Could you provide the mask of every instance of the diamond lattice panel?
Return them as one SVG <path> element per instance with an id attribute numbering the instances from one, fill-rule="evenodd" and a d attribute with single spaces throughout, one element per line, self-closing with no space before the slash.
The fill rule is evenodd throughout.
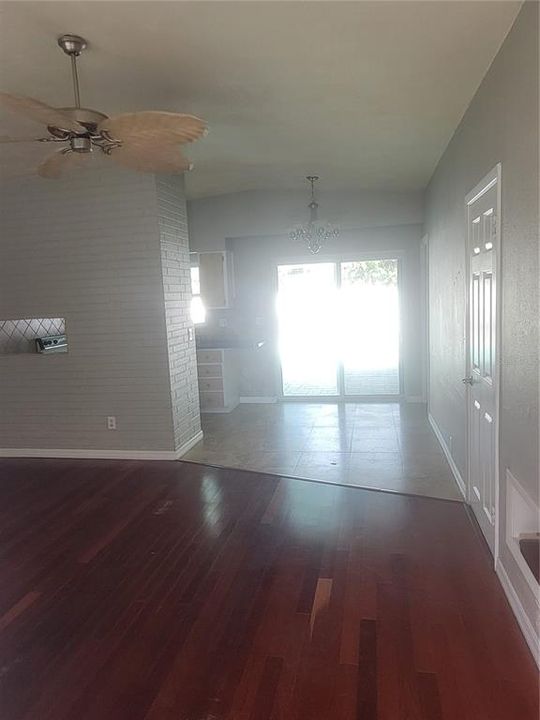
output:
<path id="1" fill-rule="evenodd" d="M 7 320 L 0 320 L 0 354 L 6 354 L 35 352 L 35 339 L 42 336 L 65 334 L 65 318 L 31 318 L 29 319 Z"/>

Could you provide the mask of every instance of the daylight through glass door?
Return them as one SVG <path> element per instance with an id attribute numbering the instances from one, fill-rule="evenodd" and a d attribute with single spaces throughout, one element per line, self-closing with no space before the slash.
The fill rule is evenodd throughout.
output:
<path id="1" fill-rule="evenodd" d="M 283 396 L 303 398 L 324 397 L 366 397 L 395 396 L 400 395 L 398 259 L 364 259 L 344 262 L 321 262 L 278 266 L 278 299 L 279 347 Z"/>

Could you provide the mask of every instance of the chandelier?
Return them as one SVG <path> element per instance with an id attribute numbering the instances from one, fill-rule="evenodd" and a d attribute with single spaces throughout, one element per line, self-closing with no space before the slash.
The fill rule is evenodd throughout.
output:
<path id="1" fill-rule="evenodd" d="M 315 193 L 314 186 L 315 182 L 319 180 L 319 176 L 307 176 L 306 178 L 311 185 L 311 200 L 308 206 L 309 210 L 309 221 L 305 224 L 293 229 L 289 234 L 290 239 L 295 242 L 301 242 L 305 243 L 312 254 L 317 254 L 321 249 L 323 244 L 339 236 L 339 229 L 330 223 L 320 223 L 318 220 L 318 213 L 319 205 L 315 199 Z"/>

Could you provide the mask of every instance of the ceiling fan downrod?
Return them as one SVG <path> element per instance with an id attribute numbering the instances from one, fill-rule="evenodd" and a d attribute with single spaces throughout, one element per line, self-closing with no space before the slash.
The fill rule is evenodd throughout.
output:
<path id="1" fill-rule="evenodd" d="M 87 46 L 87 41 L 83 38 L 79 36 L 70 34 L 65 34 L 58 38 L 58 44 L 65 54 L 69 56 L 71 60 L 72 78 L 75 103 L 75 107 L 79 109 L 81 108 L 79 83 L 77 67 L 77 58 Z"/>

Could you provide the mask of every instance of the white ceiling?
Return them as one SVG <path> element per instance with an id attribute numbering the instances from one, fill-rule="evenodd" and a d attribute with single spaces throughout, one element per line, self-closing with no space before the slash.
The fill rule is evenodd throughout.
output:
<path id="1" fill-rule="evenodd" d="M 198 197 L 242 190 L 302 187 L 305 174 L 319 174 L 324 189 L 357 188 L 404 190 L 425 187 L 437 162 L 519 10 L 521 2 L 376 2 L 3 2 L 0 26 L 0 84 L 4 90 L 33 96 L 58 107 L 72 104 L 69 62 L 56 45 L 56 36 L 66 32 L 82 34 L 91 45 L 80 61 L 82 104 L 112 114 L 126 111 L 158 109 L 195 113 L 209 121 L 210 135 L 187 150 L 197 167 L 187 177 L 190 196 Z M 0 134 L 22 130 L 22 124 L 1 115 Z M 19 147 L 4 152 L 26 154 L 30 151 Z"/>

